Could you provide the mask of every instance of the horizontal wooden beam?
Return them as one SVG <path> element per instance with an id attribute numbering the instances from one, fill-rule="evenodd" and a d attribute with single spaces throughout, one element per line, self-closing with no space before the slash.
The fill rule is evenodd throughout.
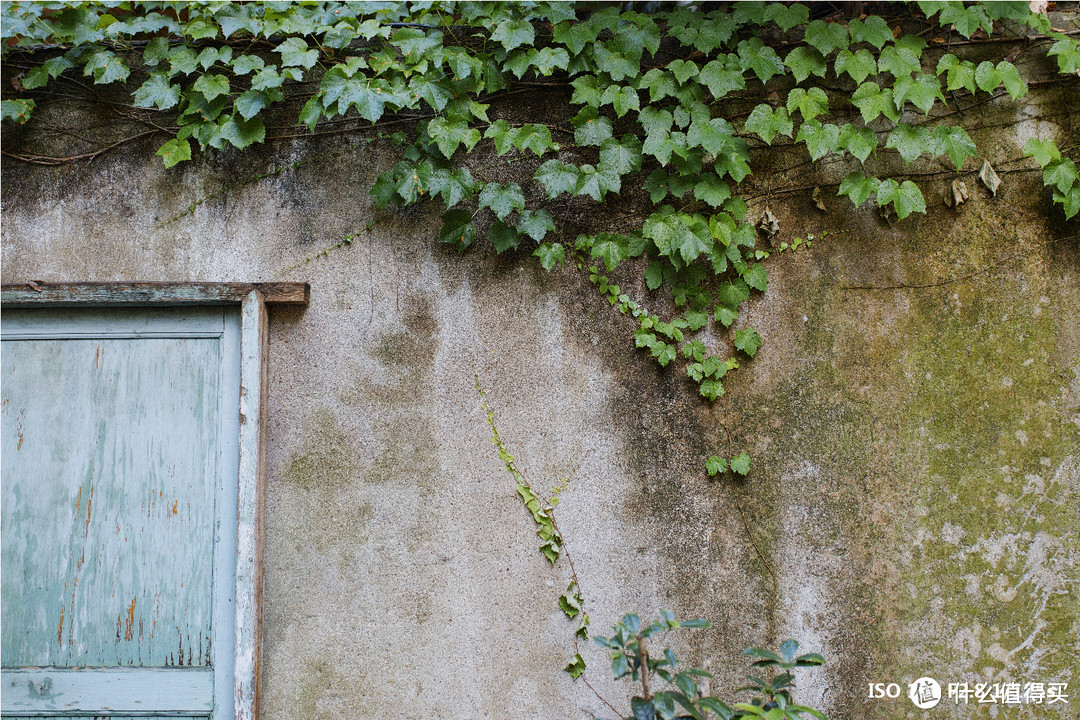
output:
<path id="1" fill-rule="evenodd" d="M 185 283 L 163 282 L 119 282 L 49 283 L 32 281 L 18 284 L 5 284 L 0 287 L 0 303 L 10 307 L 44 305 L 56 307 L 88 305 L 122 305 L 139 304 L 164 306 L 187 305 L 219 305 L 239 303 L 252 291 L 257 291 L 266 304 L 308 305 L 310 297 L 310 287 L 308 283 L 285 282 L 255 283 L 219 283 L 205 282 Z"/>
<path id="2" fill-rule="evenodd" d="M 73 714 L 103 715 L 164 714 L 207 715 L 214 710 L 214 671 L 209 668 L 121 668 L 64 669 L 25 668 L 21 669 L 4 669 L 0 675 L 3 693 L 1 710 L 6 715 L 69 716 Z"/>

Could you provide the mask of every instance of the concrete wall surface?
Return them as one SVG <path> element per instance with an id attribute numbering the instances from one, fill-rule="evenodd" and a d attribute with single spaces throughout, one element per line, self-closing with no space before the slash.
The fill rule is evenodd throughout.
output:
<path id="1" fill-rule="evenodd" d="M 545 273 L 525 251 L 497 256 L 486 247 L 460 255 L 435 243 L 440 218 L 430 208 L 377 212 L 367 192 L 376 175 L 394 162 L 390 143 L 347 136 L 205 155 L 166 171 L 150 146 L 126 145 L 87 162 L 42 168 L 4 159 L 2 205 L 2 281 L 309 281 L 311 306 L 271 311 L 268 506 L 262 716 L 277 720 L 586 718 L 614 715 L 585 684 L 561 671 L 574 652 L 573 629 L 556 602 L 571 578 L 565 561 L 552 566 L 539 554 L 533 524 L 491 442 L 475 383 L 478 377 L 509 451 L 535 487 L 545 492 L 569 478 L 555 514 L 578 573 L 594 633 L 603 635 L 624 612 L 710 618 L 713 628 L 670 637 L 681 658 L 714 668 L 713 690 L 729 698 L 747 667 L 741 649 L 794 637 L 828 662 L 800 680 L 797 698 L 838 718 L 1078 718 L 1080 705 L 1080 242 L 1033 172 L 1007 175 L 995 198 L 968 176 L 972 199 L 956 211 L 940 204 L 946 178 L 925 183 L 929 212 L 889 226 L 872 208 L 829 197 L 827 214 L 815 209 L 807 191 L 772 204 L 786 239 L 814 234 L 813 247 L 771 256 L 769 291 L 750 300 L 743 318 L 765 338 L 760 354 L 729 378 L 726 397 L 709 406 L 686 379 L 661 370 L 632 344 L 633 322 L 617 314 L 574 266 Z M 949 700 L 923 714 L 905 698 L 869 699 L 868 683 L 908 683 L 924 675 L 947 683 L 1067 682 L 1069 703 L 993 707 Z M 602 648 L 581 642 L 591 686 L 627 714 L 630 684 L 612 682 Z M 746 480 L 708 478 L 704 458 L 743 450 L 755 458 Z M 995 134 L 1001 156 L 1016 156 L 1035 126 Z M 642 300 L 649 294 L 626 270 L 626 289 Z M 727 334 L 710 335 L 721 351 Z"/>

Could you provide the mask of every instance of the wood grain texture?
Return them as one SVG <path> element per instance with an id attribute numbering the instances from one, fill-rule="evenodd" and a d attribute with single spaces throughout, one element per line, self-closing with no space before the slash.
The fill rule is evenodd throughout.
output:
<path id="1" fill-rule="evenodd" d="M 53 670 L 35 669 L 10 670 L 5 672 L 0 690 L 0 710 L 6 719 L 14 713 L 41 716 L 60 716 L 70 713 L 110 715 L 153 713 L 208 715 L 213 709 L 213 670 L 204 669 L 147 670 L 136 667 L 115 670 L 87 669 Z"/>
<path id="2" fill-rule="evenodd" d="M 3 471 L 2 496 L 3 551 L 2 646 L 5 666 L 193 666 L 210 664 L 212 564 L 214 541 L 220 350 L 218 338 L 7 339 L 3 340 Z"/>
<path id="3" fill-rule="evenodd" d="M 17 284 L 6 284 L 0 287 L 0 303 L 10 307 L 41 305 L 62 306 L 74 306 L 88 304 L 103 306 L 131 304 L 172 305 L 214 305 L 240 303 L 252 291 L 258 291 L 266 304 L 308 305 L 310 298 L 310 286 L 306 283 L 281 282 L 273 283 L 178 283 L 132 282 L 54 283 L 29 282 Z"/>
<path id="4" fill-rule="evenodd" d="M 234 713 L 236 720 L 255 720 L 258 716 L 262 611 L 264 492 L 264 437 L 268 368 L 268 326 L 266 307 L 260 293 L 253 291 L 244 300 L 241 309 L 241 341 L 240 438 L 237 527 L 235 691 Z"/>
<path id="5" fill-rule="evenodd" d="M 59 680 L 79 682 L 64 691 L 64 704 L 5 709 L 3 715 L 107 715 L 122 720 L 129 714 L 228 720 L 233 714 L 241 367 L 241 307 L 227 307 L 169 307 L 8 309 L 4 312 L 2 365 L 3 537 L 3 687 L 5 704 L 13 681 L 36 699 L 54 697 Z M 168 708 L 130 704 L 176 681 L 170 673 L 199 671 L 213 674 L 204 697 Z M 98 672 L 120 673 L 93 676 L 112 688 L 110 697 L 75 710 L 76 689 L 100 685 L 70 671 L 90 665 Z M 248 333 L 250 343 L 265 342 L 265 308 L 260 333 Z M 47 673 L 34 680 L 26 672 Z M 261 389 L 261 373 L 252 380 Z"/>

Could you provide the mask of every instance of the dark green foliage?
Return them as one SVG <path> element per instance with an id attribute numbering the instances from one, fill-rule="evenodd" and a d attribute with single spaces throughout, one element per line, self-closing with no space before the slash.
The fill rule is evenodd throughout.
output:
<path id="1" fill-rule="evenodd" d="M 175 5 L 145 2 L 67 7 L 26 1 L 0 7 L 4 58 L 16 55 L 28 68 L 2 101 L 3 122 L 30 122 L 42 89 L 70 78 L 123 87 L 163 133 L 158 153 L 167 169 L 191 159 L 194 152 L 264 143 L 281 116 L 314 132 L 393 121 L 402 158 L 379 176 L 370 193 L 379 209 L 434 201 L 444 213 L 438 239 L 463 251 L 482 238 L 498 253 L 523 249 L 549 271 L 568 263 L 583 270 L 614 307 L 636 321 L 635 344 L 662 366 L 684 363 L 701 396 L 711 401 L 724 393 L 719 375 L 693 354 L 678 358 L 684 333 L 710 337 L 752 358 L 763 339 L 739 323 L 741 304 L 768 286 L 762 250 L 740 194 L 745 179 L 772 169 L 753 166 L 751 148 L 792 140 L 813 161 L 835 161 L 847 173 L 836 192 L 858 206 L 871 200 L 900 219 L 928 209 L 920 188 L 912 180 L 874 177 L 893 150 L 907 163 L 943 157 L 958 171 L 979 152 L 965 130 L 944 120 L 946 95 L 1025 97 L 1028 88 L 1016 65 L 1004 58 L 968 60 L 912 32 L 895 34 L 883 17 L 813 19 L 807 4 L 741 3 L 708 12 L 684 6 L 649 15 L 611 5 L 560 3 L 224 3 Z M 1032 39 L 1042 34 L 1060 73 L 1070 76 L 1080 70 L 1080 43 L 1019 3 L 918 2 L 909 6 L 910 20 L 936 33 L 976 39 L 1007 23 Z M 496 101 L 522 81 L 565 88 L 550 124 L 488 116 Z M 631 214 L 638 227 L 609 232 L 570 230 L 569 208 L 633 195 L 643 188 L 650 201 Z M 1075 162 L 1045 139 L 1029 151 L 1043 169 L 1044 182 L 1069 219 L 1080 212 L 1080 189 Z M 671 300 L 680 315 L 663 322 L 604 276 L 639 258 L 645 288 Z M 477 165 L 485 150 L 503 162 L 535 162 L 532 178 L 522 186 Z M 780 54 L 762 38 L 785 37 Z"/>

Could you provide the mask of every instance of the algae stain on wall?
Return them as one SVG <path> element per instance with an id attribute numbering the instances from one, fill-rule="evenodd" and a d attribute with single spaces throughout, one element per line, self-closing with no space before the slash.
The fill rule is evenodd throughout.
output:
<path id="1" fill-rule="evenodd" d="M 305 440 L 301 450 L 290 457 L 282 471 L 290 511 L 283 519 L 287 526 L 282 528 L 288 547 L 283 556 L 298 560 L 314 550 L 318 555 L 334 557 L 343 570 L 353 564 L 355 550 L 368 541 L 368 526 L 373 514 L 373 507 L 355 488 L 360 471 L 360 465 L 352 442 L 333 413 L 325 407 L 315 411 L 306 424 Z"/>
<path id="2" fill-rule="evenodd" d="M 898 543 L 908 548 L 900 557 L 902 605 L 907 609 L 900 619 L 903 653 L 895 657 L 896 670 L 910 679 L 936 671 L 951 682 L 1077 682 L 1076 639 L 1080 634 L 1080 605 L 1076 596 L 1080 573 L 1080 430 L 1067 420 L 1064 404 L 1073 371 L 1056 365 L 1058 331 L 1049 313 L 1014 280 L 990 295 L 973 286 L 923 298 L 904 329 L 908 344 L 900 359 L 908 393 L 899 417 L 907 464 L 905 474 L 910 508 L 896 528 Z M 1028 717 L 1029 708 L 1003 708 L 998 717 Z"/>

